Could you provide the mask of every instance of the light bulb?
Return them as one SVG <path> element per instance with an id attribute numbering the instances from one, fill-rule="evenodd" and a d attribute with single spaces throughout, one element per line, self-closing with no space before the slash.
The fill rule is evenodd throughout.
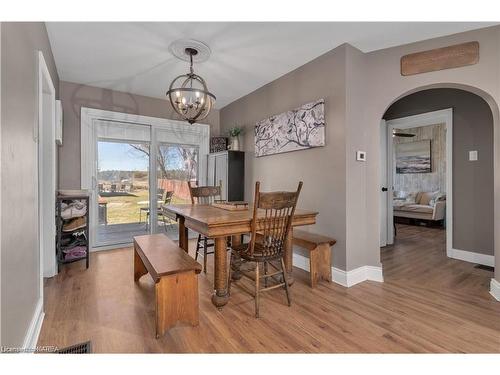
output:
<path id="1" fill-rule="evenodd" d="M 176 90 L 178 91 L 175 91 L 176 97 L 179 98 L 180 96 L 180 91 Z"/>

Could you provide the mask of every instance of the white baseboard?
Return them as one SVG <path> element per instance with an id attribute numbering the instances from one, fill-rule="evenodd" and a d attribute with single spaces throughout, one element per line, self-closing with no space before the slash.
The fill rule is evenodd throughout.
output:
<path id="1" fill-rule="evenodd" d="M 370 266 L 366 265 L 349 271 L 345 271 L 334 267 L 332 267 L 332 277 L 333 281 L 337 283 L 346 287 L 350 287 L 364 281 L 370 280 L 372 281 L 383 282 L 383 276 L 382 267 Z"/>
<path id="2" fill-rule="evenodd" d="M 350 287 L 361 282 L 368 280 L 380 282 L 383 282 L 383 276 L 382 267 L 368 266 L 363 266 L 350 271 L 345 271 L 332 266 L 332 281 L 346 287 Z M 299 254 L 293 253 L 293 265 L 304 270 L 309 271 L 309 258 Z"/>
<path id="3" fill-rule="evenodd" d="M 293 266 L 295 266 L 306 271 L 309 271 L 310 263 L 310 262 L 309 258 L 306 257 L 299 254 L 293 253 Z"/>
<path id="4" fill-rule="evenodd" d="M 467 251 L 455 249 L 449 249 L 447 252 L 447 256 L 451 258 L 478 264 L 494 267 L 494 256 L 488 255 Z"/>
<path id="5" fill-rule="evenodd" d="M 23 350 L 30 350 L 35 349 L 41 329 L 44 318 L 43 305 L 43 300 L 44 299 L 40 298 L 36 306 L 34 313 L 23 342 Z"/>
<path id="6" fill-rule="evenodd" d="M 500 282 L 494 279 L 491 279 L 490 286 L 490 294 L 498 301 L 500 301 Z"/>

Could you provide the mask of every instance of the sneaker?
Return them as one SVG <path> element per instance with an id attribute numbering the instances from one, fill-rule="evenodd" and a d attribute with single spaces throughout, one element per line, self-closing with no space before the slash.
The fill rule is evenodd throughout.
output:
<path id="1" fill-rule="evenodd" d="M 61 209 L 61 217 L 66 220 L 69 219 L 83 216 L 85 215 L 87 211 L 86 205 L 83 201 L 79 201 L 77 200 L 69 204 L 63 203 L 62 202 Z"/>
<path id="2" fill-rule="evenodd" d="M 84 217 L 79 217 L 74 219 L 73 219 L 67 223 L 66 222 L 63 226 L 62 232 L 70 232 L 78 229 L 83 228 L 86 226 L 86 218 Z"/>

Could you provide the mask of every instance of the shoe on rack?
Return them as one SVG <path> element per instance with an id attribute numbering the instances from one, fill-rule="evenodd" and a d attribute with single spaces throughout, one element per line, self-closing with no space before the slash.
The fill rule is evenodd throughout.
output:
<path id="1" fill-rule="evenodd" d="M 86 245 L 87 242 L 85 237 L 84 236 L 72 237 L 65 238 L 61 240 L 61 247 L 64 248 L 70 248 L 81 245 Z"/>
<path id="2" fill-rule="evenodd" d="M 65 232 L 70 232 L 78 229 L 83 228 L 86 226 L 86 218 L 84 217 L 78 217 L 64 224 L 63 227 L 62 231 Z"/>
<path id="3" fill-rule="evenodd" d="M 69 204 L 63 203 L 62 202 L 61 209 L 61 217 L 66 220 L 69 219 L 83 216 L 87 213 L 87 208 L 85 203 L 86 202 L 77 200 Z"/>

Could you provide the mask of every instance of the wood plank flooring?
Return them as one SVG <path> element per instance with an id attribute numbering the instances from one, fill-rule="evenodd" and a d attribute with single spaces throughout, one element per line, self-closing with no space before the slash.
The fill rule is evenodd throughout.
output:
<path id="1" fill-rule="evenodd" d="M 130 248 L 91 254 L 90 269 L 85 271 L 83 264 L 72 264 L 46 283 L 46 313 L 38 345 L 54 345 L 62 347 L 91 339 L 94 352 L 163 352 L 167 353 L 196 352 L 224 353 L 233 352 L 398 352 L 500 352 L 500 303 L 494 300 L 488 293 L 492 272 L 474 268 L 473 264 L 447 258 L 444 250 L 445 232 L 440 229 L 398 225 L 398 237 L 394 246 L 384 248 L 381 253 L 385 283 L 364 282 L 348 289 L 334 283 L 321 282 L 315 290 L 308 287 L 308 273 L 294 268 L 295 283 L 291 289 L 293 306 L 287 307 L 284 290 L 276 290 L 263 294 L 260 305 L 261 318 L 255 319 L 253 299 L 234 284 L 228 305 L 221 311 L 215 309 L 210 300 L 213 271 L 213 254 L 209 259 L 208 273 L 199 276 L 200 312 L 200 327 L 178 326 L 172 329 L 161 339 L 154 339 L 154 295 L 153 282 L 149 276 L 144 276 L 137 285 L 133 281 L 133 254 Z M 190 241 L 191 253 L 196 244 Z"/>

